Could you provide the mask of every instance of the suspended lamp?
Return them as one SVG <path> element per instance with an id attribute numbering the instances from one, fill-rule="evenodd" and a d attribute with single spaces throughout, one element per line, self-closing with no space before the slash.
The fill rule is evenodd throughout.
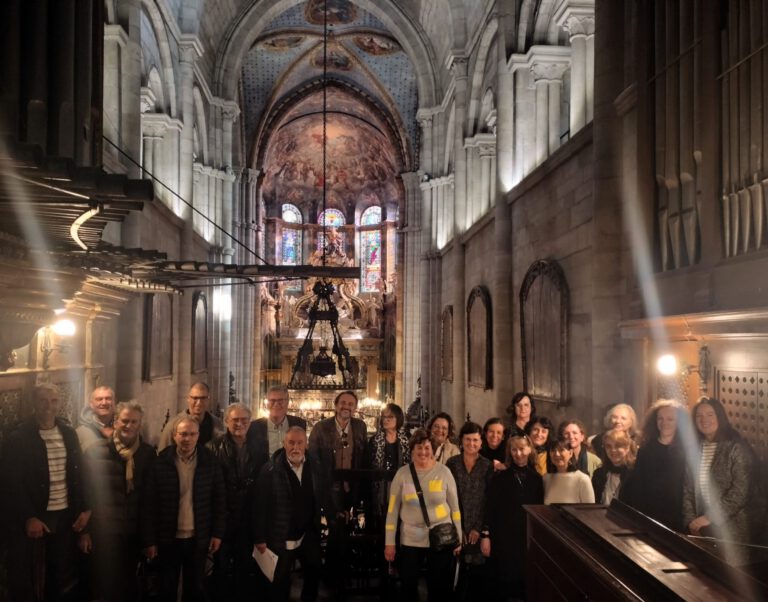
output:
<path id="1" fill-rule="evenodd" d="M 334 285 L 328 280 L 318 280 L 313 287 L 314 300 L 309 311 L 309 325 L 307 334 L 298 352 L 289 387 L 296 389 L 306 388 L 317 389 L 358 388 L 358 378 L 356 362 L 351 356 L 343 341 L 338 328 L 339 313 L 333 301 Z M 323 215 L 326 216 L 327 194 L 327 120 L 328 114 L 327 83 L 328 22 L 326 5 L 324 9 L 323 36 L 323 65 L 322 86 L 323 98 L 322 121 L 322 167 L 323 171 L 322 204 Z M 325 266 L 329 248 L 326 219 L 324 218 L 321 225 L 323 234 L 322 265 Z M 320 323 L 320 344 L 316 355 L 314 352 L 313 334 Z M 336 377 L 340 372 L 341 380 Z"/>

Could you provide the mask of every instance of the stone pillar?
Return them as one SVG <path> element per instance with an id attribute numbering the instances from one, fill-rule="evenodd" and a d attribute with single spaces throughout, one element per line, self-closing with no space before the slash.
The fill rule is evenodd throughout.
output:
<path id="1" fill-rule="evenodd" d="M 553 21 L 569 34 L 571 49 L 570 115 L 570 136 L 572 137 L 592 119 L 594 107 L 594 36 L 595 28 L 594 3 L 587 2 L 580 4 L 562 3 L 553 16 Z"/>
<path id="2" fill-rule="evenodd" d="M 120 121 L 121 134 L 119 140 L 112 140 L 130 157 L 138 162 L 141 152 L 142 138 L 141 133 L 140 102 L 141 80 L 141 38 L 140 15 L 140 0 L 126 0 L 121 3 L 122 23 L 128 27 L 126 43 L 121 53 L 120 78 L 119 92 L 121 96 L 120 111 L 114 118 Z M 126 175 L 132 178 L 140 178 L 140 168 L 132 162 L 125 161 L 121 158 Z"/>
<path id="3" fill-rule="evenodd" d="M 399 260 L 398 272 L 404 275 L 404 285 L 401 290 L 401 297 L 396 301 L 403 306 L 403 324 L 402 331 L 404 335 L 402 359 L 402 367 L 396 367 L 396 371 L 403 374 L 402 388 L 395 388 L 396 400 L 402 404 L 407 404 L 415 398 L 417 383 L 420 372 L 419 367 L 422 357 L 421 351 L 423 341 L 420 335 L 422 319 L 420 301 L 423 295 L 422 282 L 420 275 L 423 237 L 422 236 L 422 221 L 423 199 L 419 181 L 420 177 L 419 172 L 409 172 L 401 175 L 404 186 L 406 215 L 408 220 L 405 228 L 401 228 L 404 248 L 404 252 Z"/>
<path id="4" fill-rule="evenodd" d="M 544 56 L 536 54 L 532 56 L 531 76 L 535 84 L 536 92 L 536 156 L 537 164 L 541 163 L 560 145 L 560 109 L 562 78 L 568 66 L 567 62 L 559 60 L 557 56 Z"/>
<path id="5" fill-rule="evenodd" d="M 178 138 L 178 153 L 172 152 L 172 156 L 178 157 L 178 163 L 168 179 L 172 182 L 178 181 L 176 189 L 180 197 L 189 202 L 193 197 L 193 148 L 194 106 L 193 90 L 194 82 L 194 63 L 203 55 L 203 46 L 194 35 L 182 34 L 179 43 L 179 119 L 182 125 Z M 192 356 L 190 352 L 192 343 L 190 326 L 192 319 L 191 297 L 187 296 L 181 299 L 179 305 L 179 319 L 182 326 L 179 330 L 179 348 L 178 367 L 180 396 L 185 394 L 191 383 Z M 181 236 L 180 255 L 182 259 L 194 259 L 194 228 L 191 208 L 174 199 L 177 209 L 176 213 L 184 220 Z M 220 399 L 214 396 L 213 403 L 221 403 Z M 219 350 L 213 350 L 214 356 Z M 174 140 L 176 136 L 169 136 Z"/>
<path id="6" fill-rule="evenodd" d="M 123 56 L 128 39 L 127 32 L 119 25 L 106 24 L 104 28 L 104 50 L 103 121 L 103 135 L 113 143 L 120 145 L 122 138 L 122 70 Z M 118 173 L 124 170 L 122 159 L 116 148 L 109 143 L 105 143 L 103 157 L 104 164 L 111 172 Z"/>
<path id="7" fill-rule="evenodd" d="M 453 144 L 454 158 L 454 226 L 451 235 L 454 237 L 466 231 L 468 224 L 467 179 L 467 163 L 464 148 L 465 128 L 468 92 L 467 77 L 467 58 L 462 56 L 453 56 L 450 67 L 455 84 L 454 91 L 454 140 L 446 143 Z"/>
<path id="8" fill-rule="evenodd" d="M 75 73 L 75 0 L 58 0 L 49 4 L 50 16 L 50 23 L 55 23 L 55 35 L 49 36 L 48 41 L 50 45 L 49 97 L 48 152 L 55 156 L 74 157 L 74 139 L 76 134 L 74 125 Z M 78 84 L 87 85 L 86 81 Z M 39 74 L 39 79 L 45 79 Z M 83 134 L 77 132 L 78 137 Z"/>
<path id="9" fill-rule="evenodd" d="M 499 29 L 496 40 L 497 56 L 497 74 L 496 157 L 492 160 L 495 164 L 496 175 L 493 234 L 495 243 L 495 258 L 492 276 L 493 364 L 493 384 L 496 400 L 496 407 L 490 410 L 492 414 L 501 415 L 515 390 L 514 371 L 510 365 L 513 354 L 514 336 L 513 306 L 511 292 L 511 284 L 513 273 L 511 210 L 506 201 L 505 195 L 516 182 L 513 177 L 515 130 L 515 94 L 514 75 L 508 65 L 505 39 L 510 38 L 508 13 L 501 11 L 506 5 L 499 9 L 498 19 Z M 500 358 L 509 358 L 505 362 Z"/>

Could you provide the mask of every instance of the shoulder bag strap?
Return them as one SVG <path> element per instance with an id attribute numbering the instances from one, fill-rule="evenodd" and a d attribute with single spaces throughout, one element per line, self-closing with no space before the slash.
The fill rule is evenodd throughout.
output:
<path id="1" fill-rule="evenodd" d="M 423 493 L 416 471 L 415 466 L 413 462 L 409 464 L 413 482 L 415 486 L 421 509 L 427 528 L 431 527 L 426 506 L 423 495 Z"/>

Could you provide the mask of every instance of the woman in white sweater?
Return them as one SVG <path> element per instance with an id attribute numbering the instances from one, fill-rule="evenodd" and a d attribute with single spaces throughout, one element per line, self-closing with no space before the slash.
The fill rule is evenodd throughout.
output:
<path id="1" fill-rule="evenodd" d="M 410 466 L 406 465 L 398 470 L 391 484 L 388 510 L 385 522 L 385 557 L 388 562 L 393 562 L 397 555 L 404 599 L 409 602 L 418 600 L 417 584 L 423 559 L 427 558 L 427 585 L 429 600 L 451 600 L 452 579 L 448 578 L 453 557 L 461 552 L 461 543 L 453 550 L 437 551 L 430 548 L 429 539 L 429 529 L 425 521 Z M 463 533 L 456 485 L 451 470 L 436 461 L 431 440 L 424 429 L 416 429 L 409 442 L 412 462 L 421 488 L 429 519 L 430 526 L 448 522 L 454 522 L 457 534 Z M 396 536 L 399 517 L 400 521 L 400 547 L 396 549 Z"/>
<path id="2" fill-rule="evenodd" d="M 565 503 L 595 503 L 595 498 L 593 488 L 589 476 L 577 469 L 574 459 L 574 454 L 566 440 L 560 438 L 550 449 L 550 460 L 555 471 L 544 475 L 544 504 Z"/>

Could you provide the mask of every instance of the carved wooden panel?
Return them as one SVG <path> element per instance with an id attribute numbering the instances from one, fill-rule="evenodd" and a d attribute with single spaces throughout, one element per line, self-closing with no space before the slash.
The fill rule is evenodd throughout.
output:
<path id="1" fill-rule="evenodd" d="M 0 392 L 0 447 L 4 438 L 18 423 L 23 418 L 22 409 L 22 404 L 23 394 L 22 389 L 13 389 Z"/>
<path id="2" fill-rule="evenodd" d="M 569 289 L 562 269 L 555 260 L 539 260 L 532 264 L 523 281 L 519 295 L 520 305 L 521 352 L 523 375 L 523 388 L 531 394 L 536 401 L 554 402 L 560 405 L 568 403 L 568 367 L 567 363 L 569 304 Z"/>
<path id="3" fill-rule="evenodd" d="M 78 421 L 78 417 L 83 404 L 83 388 L 82 381 L 57 382 L 53 383 L 59 388 L 60 396 L 60 400 L 59 415 L 69 421 L 71 425 L 76 425 Z"/>
<path id="4" fill-rule="evenodd" d="M 444 308 L 441 318 L 441 376 L 443 380 L 449 381 L 453 381 L 453 337 L 452 333 L 453 327 L 453 307 L 449 305 Z"/>
<path id="5" fill-rule="evenodd" d="M 467 304 L 467 369 L 468 383 L 473 386 L 481 387 L 485 390 L 492 388 L 493 380 L 492 347 L 492 324 L 491 301 L 488 290 L 482 286 L 477 286 L 471 291 Z"/>
<path id="6" fill-rule="evenodd" d="M 750 370 L 740 370 L 716 369 L 717 387 L 717 397 L 723 405 L 731 423 L 745 439 L 749 441 L 755 451 L 764 462 L 768 457 L 768 369 Z"/>

